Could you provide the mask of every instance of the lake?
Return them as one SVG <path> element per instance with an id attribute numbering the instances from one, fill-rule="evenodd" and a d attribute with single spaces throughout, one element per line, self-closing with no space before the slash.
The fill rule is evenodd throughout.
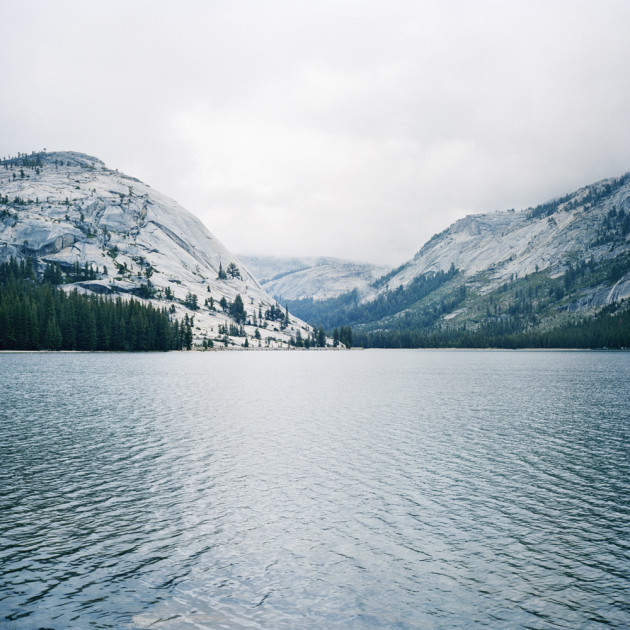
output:
<path id="1" fill-rule="evenodd" d="M 227 352 L 144 354 L 3 354 L 0 363 L 0 627 L 19 630 L 38 628 L 147 628 L 165 630 L 196 628 L 602 628 L 630 626 L 630 352 L 374 351 L 341 352 Z"/>

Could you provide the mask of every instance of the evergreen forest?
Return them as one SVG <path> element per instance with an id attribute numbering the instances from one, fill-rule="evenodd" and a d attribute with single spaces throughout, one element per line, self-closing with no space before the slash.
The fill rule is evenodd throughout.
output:
<path id="1" fill-rule="evenodd" d="M 330 300 L 315 301 L 311 299 L 287 302 L 292 312 L 314 326 L 323 325 L 333 338 L 338 325 L 352 326 L 352 345 L 367 348 L 445 348 L 630 348 L 630 300 L 615 301 L 601 308 L 580 309 L 594 287 L 608 287 L 607 292 L 630 270 L 630 254 L 623 252 L 614 257 L 598 261 L 592 258 L 566 263 L 563 275 L 557 276 L 545 270 L 519 277 L 514 276 L 491 291 L 479 291 L 479 285 L 468 280 L 452 266 L 447 272 L 429 273 L 418 277 L 405 287 L 387 289 L 372 300 L 363 300 L 357 289 Z M 386 276 L 375 283 L 375 287 L 386 286 L 390 277 Z M 626 229 L 626 216 L 616 223 Z M 620 219 L 619 212 L 611 218 Z"/>
<path id="2" fill-rule="evenodd" d="M 320 325 L 329 330 L 338 326 L 364 324 L 376 321 L 388 316 L 394 315 L 418 302 L 454 277 L 458 273 L 453 265 L 448 272 L 440 271 L 416 277 L 405 289 L 401 286 L 393 290 L 381 294 L 374 300 L 362 303 L 360 294 L 356 289 L 335 298 L 315 301 L 311 298 L 286 302 L 288 310 L 296 316 L 314 325 Z"/>
<path id="3" fill-rule="evenodd" d="M 82 294 L 75 289 L 69 292 L 57 287 L 46 273 L 41 279 L 36 276 L 31 259 L 16 260 L 12 258 L 0 264 L 0 350 L 74 350 L 97 351 L 164 351 L 192 347 L 191 322 L 171 321 L 167 311 L 135 300 Z"/>
<path id="4" fill-rule="evenodd" d="M 549 349 L 553 348 L 572 349 L 621 349 L 630 347 L 630 310 L 627 305 L 613 304 L 605 307 L 595 316 L 590 318 L 584 317 L 574 322 L 561 324 L 548 330 L 534 330 L 515 332 L 508 332 L 500 326 L 487 324 L 476 330 L 445 330 L 433 332 L 423 332 L 411 330 L 403 330 L 361 333 L 354 332 L 355 345 L 366 348 L 494 348 L 515 349 L 532 348 Z"/>

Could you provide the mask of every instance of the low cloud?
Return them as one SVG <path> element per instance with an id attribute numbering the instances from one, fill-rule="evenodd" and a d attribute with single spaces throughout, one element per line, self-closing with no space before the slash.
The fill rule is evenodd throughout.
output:
<path id="1" fill-rule="evenodd" d="M 630 5 L 622 1 L 503 2 L 486 0 L 479 2 L 190 2 L 173 5 L 151 2 L 111 2 L 102 6 L 78 2 L 23 2 L 3 5 L 0 11 L 2 98 L 0 117 L 3 154 L 42 149 L 73 149 L 93 154 L 170 195 L 196 214 L 227 246 L 236 252 L 287 255 L 333 255 L 395 265 L 410 257 L 433 234 L 467 213 L 532 205 L 595 180 L 630 171 L 630 77 L 628 73 Z"/>

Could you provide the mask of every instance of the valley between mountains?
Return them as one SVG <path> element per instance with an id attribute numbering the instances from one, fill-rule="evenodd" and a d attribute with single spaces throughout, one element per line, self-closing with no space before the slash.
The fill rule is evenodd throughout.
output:
<path id="1" fill-rule="evenodd" d="M 365 347 L 630 347 L 630 175 L 603 180 L 536 207 L 466 216 L 429 240 L 412 259 L 393 269 L 332 258 L 292 258 L 235 256 L 199 220 L 174 201 L 135 178 L 109 169 L 97 158 L 73 152 L 23 154 L 0 162 L 0 258 L 5 270 L 0 303 L 0 349 L 41 348 L 74 349 L 77 344 L 50 330 L 56 311 L 34 303 L 33 286 L 44 284 L 67 295 L 81 296 L 97 305 L 111 299 L 147 305 L 177 325 L 177 340 L 165 347 L 279 348 L 357 345 Z M 95 319 L 87 349 L 107 349 L 99 336 L 98 315 L 89 315 Z M 121 341 L 121 349 L 146 350 L 136 337 Z M 21 280 L 27 288 L 9 295 L 6 283 Z"/>
<path id="2" fill-rule="evenodd" d="M 630 174 L 592 184 L 536 207 L 466 216 L 424 244 L 412 259 L 385 274 L 368 265 L 322 259 L 312 261 L 275 260 L 275 274 L 261 284 L 297 316 L 330 330 L 343 325 L 352 326 L 354 343 L 366 347 L 630 347 Z M 249 268 L 262 273 L 272 267 L 270 259 L 249 259 Z M 331 269 L 324 294 L 321 279 L 323 269 Z M 356 268 L 353 287 L 349 271 Z"/>

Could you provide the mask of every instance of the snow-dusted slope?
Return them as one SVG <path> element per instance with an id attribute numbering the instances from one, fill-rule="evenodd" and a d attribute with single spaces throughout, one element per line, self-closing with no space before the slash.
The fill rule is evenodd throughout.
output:
<path id="1" fill-rule="evenodd" d="M 630 234 L 620 235 L 619 228 L 614 238 L 611 231 L 630 214 L 630 176 L 605 180 L 583 188 L 558 200 L 533 208 L 467 216 L 429 240 L 412 259 L 393 271 L 369 265 L 327 258 L 243 258 L 269 293 L 290 300 L 312 297 L 317 300 L 338 296 L 355 288 L 360 290 L 363 302 L 369 301 L 382 292 L 409 285 L 415 278 L 428 272 L 447 271 L 453 264 L 478 292 L 487 293 L 505 282 L 539 271 L 547 270 L 552 277 L 562 275 L 569 265 L 592 258 L 596 261 L 617 256 L 621 252 L 630 250 Z M 630 272 L 611 288 L 594 286 L 591 305 L 608 303 L 630 296 Z M 380 276 L 384 276 L 374 287 L 373 283 Z"/>
<path id="2" fill-rule="evenodd" d="M 606 225 L 613 226 L 630 213 L 630 178 L 626 177 L 605 180 L 583 188 L 572 194 L 534 209 L 498 212 L 465 217 L 428 241 L 413 258 L 389 277 L 382 289 L 408 285 L 417 276 L 432 271 L 447 270 L 452 264 L 471 280 L 479 279 L 477 288 L 483 292 L 491 290 L 504 282 L 547 268 L 552 276 L 563 274 L 568 263 L 574 264 L 592 257 L 596 261 L 605 258 L 611 258 L 630 249 L 630 234 L 610 238 L 611 231 Z M 630 296 L 630 273 L 619 282 L 615 290 L 616 300 Z"/>
<path id="3" fill-rule="evenodd" d="M 176 300 L 154 300 L 160 306 L 175 306 L 177 317 L 194 314 L 197 337 L 218 338 L 218 325 L 228 325 L 231 321 L 218 305 L 222 297 L 231 303 L 239 293 L 251 321 L 275 303 L 238 258 L 228 251 L 205 227 L 199 220 L 173 200 L 134 178 L 109 169 L 99 159 L 75 152 L 58 152 L 25 156 L 7 161 L 0 168 L 0 193 L 4 198 L 0 208 L 0 260 L 12 255 L 36 257 L 41 268 L 47 263 L 59 263 L 62 269 L 69 269 L 75 263 L 91 265 L 99 270 L 97 279 L 76 283 L 81 290 L 112 294 L 128 294 L 136 292 L 150 280 L 159 297 L 171 292 Z M 298 329 L 307 330 L 307 325 L 292 317 L 290 326 L 282 331 L 273 321 L 259 331 L 264 345 L 268 336 L 286 342 Z M 237 267 L 240 276 L 218 280 L 219 268 L 227 269 L 231 262 Z M 195 295 L 200 308 L 192 312 L 180 303 L 189 294 Z M 216 311 L 204 305 L 211 297 Z M 247 335 L 253 335 L 254 327 L 246 326 Z M 242 344 L 242 336 L 232 340 Z M 278 345 L 270 339 L 269 346 Z"/>
<path id="4" fill-rule="evenodd" d="M 308 258 L 255 257 L 240 256 L 242 260 L 260 281 L 262 286 L 267 292 L 281 300 L 292 300 L 308 298 L 319 300 L 335 297 L 357 288 L 363 291 L 377 278 L 388 272 L 390 268 L 364 263 L 359 263 L 330 257 Z"/>

